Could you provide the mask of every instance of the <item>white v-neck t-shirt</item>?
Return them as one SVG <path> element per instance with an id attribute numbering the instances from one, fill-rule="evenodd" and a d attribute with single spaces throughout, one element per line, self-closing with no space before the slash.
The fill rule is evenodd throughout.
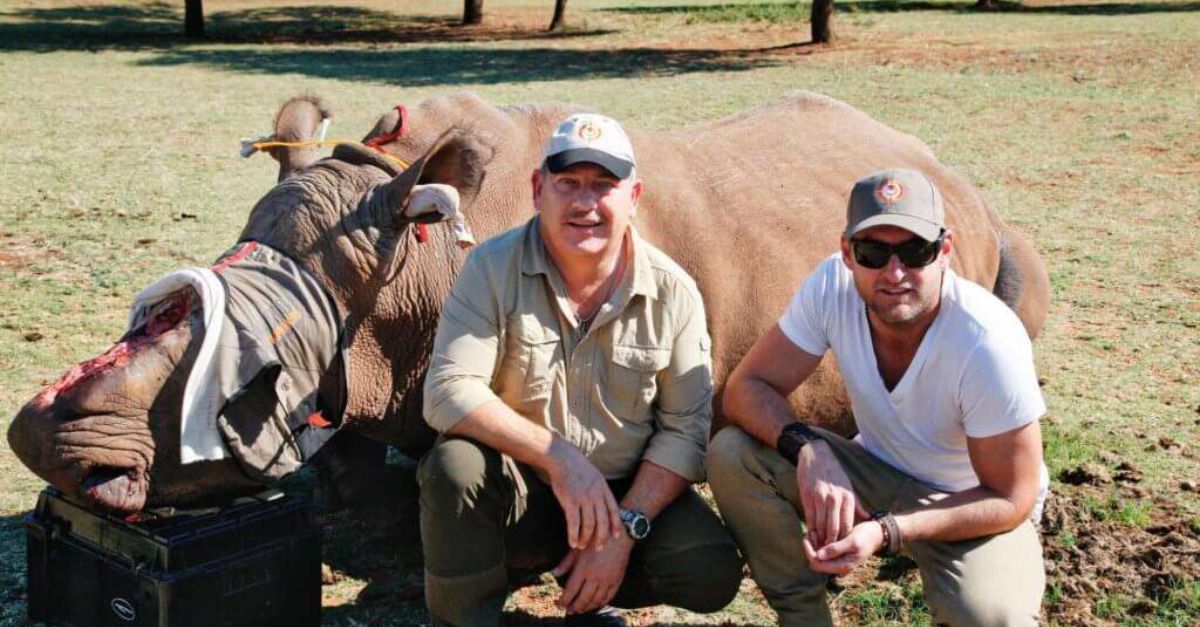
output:
<path id="1" fill-rule="evenodd" d="M 832 349 L 844 380 L 859 433 L 855 440 L 871 454 L 904 473 L 942 492 L 958 492 L 980 485 L 967 453 L 967 437 L 982 438 L 1005 433 L 1039 419 L 1047 411 L 1034 368 L 1031 342 L 1019 318 L 1009 307 L 982 287 L 946 269 L 942 286 L 940 309 L 904 375 L 889 393 L 879 373 L 864 303 L 839 252 L 825 259 L 802 285 L 778 323 L 782 331 L 797 347 L 817 357 Z M 1049 478 L 1043 463 L 1035 519 L 1039 517 Z"/>

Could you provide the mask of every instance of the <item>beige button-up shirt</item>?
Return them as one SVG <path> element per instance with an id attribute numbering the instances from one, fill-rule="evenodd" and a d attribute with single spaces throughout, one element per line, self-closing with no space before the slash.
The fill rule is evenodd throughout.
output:
<path id="1" fill-rule="evenodd" d="M 704 458 L 712 412 L 711 348 L 701 296 L 691 277 L 678 265 L 631 230 L 632 262 L 617 290 L 600 309 L 586 334 L 580 334 L 559 272 L 548 256 L 535 219 L 487 241 L 471 253 L 442 310 L 424 393 L 424 416 L 433 428 L 444 433 L 478 406 L 497 398 L 529 420 L 546 427 L 579 448 L 608 480 L 632 476 L 643 458 L 696 483 L 704 479 Z"/>

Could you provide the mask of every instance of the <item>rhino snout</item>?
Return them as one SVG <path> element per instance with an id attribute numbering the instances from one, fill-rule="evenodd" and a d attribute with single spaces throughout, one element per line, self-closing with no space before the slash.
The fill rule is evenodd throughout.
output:
<path id="1" fill-rule="evenodd" d="M 170 425 L 150 425 L 151 417 L 177 416 L 182 397 L 182 384 L 188 372 L 185 361 L 193 336 L 192 314 L 200 311 L 189 289 L 165 304 L 101 355 L 74 366 L 59 379 L 32 398 L 19 412 L 8 429 L 8 441 L 15 454 L 31 471 L 64 492 L 101 509 L 122 512 L 139 511 L 145 504 L 157 450 L 156 435 L 171 433 Z"/>

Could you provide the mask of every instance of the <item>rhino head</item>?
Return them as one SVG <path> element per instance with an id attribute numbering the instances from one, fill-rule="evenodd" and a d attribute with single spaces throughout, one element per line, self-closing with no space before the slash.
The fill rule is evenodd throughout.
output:
<path id="1" fill-rule="evenodd" d="M 493 151 L 472 134 L 441 129 L 407 168 L 360 144 L 339 144 L 330 158 L 320 159 L 313 148 L 279 147 L 268 149 L 280 165 L 278 183 L 254 206 L 238 242 L 255 242 L 290 259 L 321 286 L 336 309 L 352 377 L 346 397 L 342 424 L 370 423 L 420 407 L 420 386 L 440 306 L 464 257 L 445 226 L 431 226 L 432 238 L 424 244 L 417 242 L 415 224 L 439 221 L 447 204 L 467 209 L 479 191 L 483 170 Z M 27 403 L 9 425 L 8 444 L 26 466 L 58 489 L 96 508 L 127 514 L 160 504 L 182 504 L 256 490 L 263 483 L 236 458 L 182 464 L 180 460 L 180 410 L 185 384 L 206 332 L 197 291 L 185 287 L 156 304 L 105 353 L 77 365 Z M 292 142 L 311 138 L 327 113 L 315 97 L 288 100 L 276 117 L 274 140 Z M 386 436 L 389 441 L 416 450 L 428 445 L 433 433 L 419 420 L 406 421 Z M 273 396 L 266 403 L 284 403 Z"/>

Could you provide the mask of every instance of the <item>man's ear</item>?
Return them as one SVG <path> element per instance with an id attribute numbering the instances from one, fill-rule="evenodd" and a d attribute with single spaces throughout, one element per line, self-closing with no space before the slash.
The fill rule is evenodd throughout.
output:
<path id="1" fill-rule="evenodd" d="M 540 210 L 540 200 L 543 188 L 543 185 L 547 182 L 543 179 L 541 167 L 533 170 L 531 177 L 531 185 L 533 200 L 535 211 Z"/>
<path id="2" fill-rule="evenodd" d="M 631 191 L 632 208 L 630 218 L 631 222 L 636 218 L 638 207 L 638 202 L 644 189 L 643 181 L 640 178 L 634 181 Z"/>
<path id="3" fill-rule="evenodd" d="M 953 232 L 946 228 L 944 235 L 943 243 L 941 248 L 940 255 L 943 260 L 944 267 L 949 267 L 951 256 L 953 252 L 955 239 L 954 240 Z"/>
<path id="4" fill-rule="evenodd" d="M 853 271 L 853 262 L 852 253 L 850 249 L 850 244 L 849 239 L 844 233 L 840 238 L 840 248 L 843 262 L 847 269 Z"/>

